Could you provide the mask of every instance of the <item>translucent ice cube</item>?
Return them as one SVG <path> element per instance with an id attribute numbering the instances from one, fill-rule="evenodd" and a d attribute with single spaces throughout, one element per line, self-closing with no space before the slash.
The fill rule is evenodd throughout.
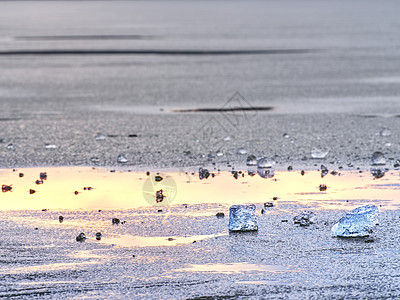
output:
<path id="1" fill-rule="evenodd" d="M 346 215 L 341 218 L 338 223 L 333 226 L 331 230 L 334 235 L 340 237 L 362 237 L 369 236 L 372 231 L 372 229 L 376 224 L 378 220 L 379 212 L 378 207 L 374 205 L 366 205 L 355 209 L 346 213 Z"/>
<path id="2" fill-rule="evenodd" d="M 117 162 L 120 163 L 127 163 L 128 161 L 127 157 L 123 154 L 119 154 L 117 158 Z"/>
<path id="3" fill-rule="evenodd" d="M 387 137 L 387 136 L 391 136 L 391 131 L 389 129 L 385 128 L 383 128 L 380 132 L 380 136 Z"/>
<path id="4" fill-rule="evenodd" d="M 256 156 L 252 155 L 250 155 L 247 157 L 246 164 L 248 166 L 253 166 L 257 165 L 257 161 Z"/>
<path id="5" fill-rule="evenodd" d="M 378 151 L 377 151 L 375 152 L 374 152 L 371 158 L 372 165 L 384 165 L 386 164 L 386 160 L 383 153 Z"/>
<path id="6" fill-rule="evenodd" d="M 99 141 L 100 140 L 104 140 L 106 139 L 106 135 L 102 133 L 97 133 L 95 136 L 95 140 Z"/>
<path id="7" fill-rule="evenodd" d="M 271 160 L 268 159 L 268 158 L 262 157 L 264 158 L 260 158 L 257 162 L 257 167 L 260 168 L 272 168 L 275 162 Z"/>
<path id="8" fill-rule="evenodd" d="M 255 213 L 256 211 L 256 206 L 252 204 L 253 205 L 234 205 L 230 207 L 229 216 L 229 231 L 258 231 L 258 226 L 257 217 Z"/>
<path id="9" fill-rule="evenodd" d="M 239 155 L 243 155 L 247 154 L 247 150 L 244 148 L 238 148 L 237 151 L 238 156 Z"/>
<path id="10" fill-rule="evenodd" d="M 329 152 L 329 150 L 325 150 L 314 148 L 311 152 L 311 158 L 316 159 L 322 159 L 326 157 Z"/>

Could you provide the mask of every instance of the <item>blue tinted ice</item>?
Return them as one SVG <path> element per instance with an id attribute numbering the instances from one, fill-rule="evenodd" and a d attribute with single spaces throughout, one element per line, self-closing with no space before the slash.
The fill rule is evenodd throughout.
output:
<path id="1" fill-rule="evenodd" d="M 365 206 L 359 207 L 349 212 L 339 220 L 339 222 L 334 225 L 331 230 L 334 235 L 340 237 L 362 237 L 369 236 L 372 231 L 372 229 L 378 221 L 379 211 L 377 206 L 373 205 L 367 205 Z"/>
<path id="2" fill-rule="evenodd" d="M 254 231 L 258 230 L 258 226 L 256 212 L 256 205 L 234 205 L 230 207 L 229 222 L 229 231 Z"/>

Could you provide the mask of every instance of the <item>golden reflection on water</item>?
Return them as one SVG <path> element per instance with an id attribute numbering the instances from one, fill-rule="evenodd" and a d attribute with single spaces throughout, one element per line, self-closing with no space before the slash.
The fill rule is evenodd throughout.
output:
<path id="1" fill-rule="evenodd" d="M 0 210 L 22 210 L 63 209 L 72 210 L 83 209 L 87 210 L 104 209 L 126 209 L 150 206 L 159 206 L 179 204 L 192 204 L 215 203 L 227 204 L 250 203 L 260 203 L 271 201 L 273 197 L 278 197 L 277 203 L 292 201 L 304 204 L 315 204 L 326 209 L 338 209 L 347 208 L 355 202 L 375 202 L 383 204 L 386 209 L 396 208 L 400 203 L 400 175 L 395 171 L 388 173 L 382 178 L 376 179 L 367 171 L 361 173 L 347 171 L 335 176 L 329 174 L 322 178 L 320 172 L 316 171 L 308 172 L 303 176 L 298 172 L 276 172 L 273 178 L 264 179 L 257 175 L 251 177 L 245 172 L 245 176 L 235 179 L 231 173 L 227 172 L 216 173 L 216 177 L 200 180 L 198 176 L 175 172 L 163 173 L 158 174 L 164 179 L 159 182 L 155 180 L 155 172 L 148 176 L 143 172 L 112 172 L 108 169 L 84 167 L 56 167 L 52 168 L 35 168 L 0 171 L 0 184 L 12 185 L 12 190 L 0 193 Z M 40 172 L 47 172 L 47 180 L 38 185 L 34 182 L 39 179 Z M 163 189 L 164 197 L 160 203 L 156 203 L 156 191 Z M 320 184 L 327 184 L 327 190 L 322 192 L 318 189 Z M 33 194 L 28 193 L 30 189 L 35 190 Z M 24 177 L 19 177 L 19 173 L 23 173 Z"/>
<path id="2" fill-rule="evenodd" d="M 214 237 L 222 236 L 222 234 L 216 234 L 212 235 L 201 235 L 181 237 L 177 236 L 172 238 L 170 237 L 164 237 L 160 236 L 154 237 L 149 237 L 126 235 L 121 235 L 117 237 L 113 238 L 103 239 L 105 240 L 101 241 L 107 244 L 112 244 L 124 247 L 144 247 L 167 246 L 175 246 L 181 244 L 187 244 Z"/>

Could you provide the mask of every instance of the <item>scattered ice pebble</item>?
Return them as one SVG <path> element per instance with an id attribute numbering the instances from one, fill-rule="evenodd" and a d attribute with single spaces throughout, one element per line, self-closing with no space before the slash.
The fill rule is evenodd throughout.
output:
<path id="1" fill-rule="evenodd" d="M 288 139 L 290 136 L 289 134 L 285 133 L 283 135 L 284 138 Z"/>
<path id="2" fill-rule="evenodd" d="M 224 155 L 222 151 L 217 151 L 216 154 L 217 157 L 220 157 Z"/>
<path id="3" fill-rule="evenodd" d="M 250 155 L 247 157 L 246 164 L 248 166 L 253 166 L 257 165 L 257 160 L 255 156 L 254 155 Z"/>
<path id="4" fill-rule="evenodd" d="M 319 189 L 321 191 L 326 191 L 327 190 L 327 186 L 324 184 L 320 184 Z"/>
<path id="5" fill-rule="evenodd" d="M 375 152 L 374 152 L 371 158 L 372 165 L 384 165 L 386 164 L 386 160 L 383 153 L 378 151 L 377 151 Z"/>
<path id="6" fill-rule="evenodd" d="M 224 218 L 225 216 L 226 215 L 222 212 L 218 212 L 216 215 L 217 218 Z"/>
<path id="7" fill-rule="evenodd" d="M 391 136 L 391 131 L 389 129 L 385 128 L 380 131 L 380 136 L 387 137 L 387 136 Z"/>
<path id="8" fill-rule="evenodd" d="M 106 139 L 106 135 L 105 135 L 102 133 L 97 133 L 95 136 L 95 140 L 100 141 L 100 140 L 104 140 Z"/>
<path id="9" fill-rule="evenodd" d="M 9 144 L 7 144 L 5 148 L 8 150 L 12 151 L 15 150 L 15 146 L 11 143 Z"/>
<path id="10" fill-rule="evenodd" d="M 372 232 L 373 227 L 375 226 L 378 221 L 379 213 L 378 207 L 374 205 L 365 205 L 348 212 L 333 226 L 331 230 L 334 236 L 343 237 L 364 237 L 369 236 Z"/>
<path id="11" fill-rule="evenodd" d="M 2 187 L 2 192 L 4 193 L 5 192 L 12 191 L 12 185 L 7 185 L 3 184 Z"/>
<path id="12" fill-rule="evenodd" d="M 244 148 L 238 148 L 237 150 L 237 154 L 240 155 L 246 155 L 247 154 L 247 150 Z"/>
<path id="13" fill-rule="evenodd" d="M 209 171 L 207 169 L 199 168 L 199 178 L 200 180 L 205 179 L 207 179 L 210 175 Z"/>
<path id="14" fill-rule="evenodd" d="M 258 231 L 258 225 L 256 213 L 256 207 L 253 203 L 252 205 L 234 205 L 230 207 L 229 214 L 229 231 L 237 232 L 254 231 Z"/>
<path id="15" fill-rule="evenodd" d="M 119 154 L 117 158 L 117 162 L 120 163 L 127 163 L 128 161 L 128 160 L 124 154 Z"/>
<path id="16" fill-rule="evenodd" d="M 155 195 L 156 199 L 156 203 L 160 203 L 163 202 L 163 201 L 166 196 L 162 193 L 164 192 L 162 189 L 158 191 L 157 190 Z"/>
<path id="17" fill-rule="evenodd" d="M 273 161 L 268 159 L 269 158 L 262 157 L 264 158 L 260 158 L 257 162 L 257 167 L 260 168 L 272 168 L 274 164 L 274 162 Z"/>
<path id="18" fill-rule="evenodd" d="M 329 150 L 325 150 L 314 148 L 311 152 L 311 158 L 316 159 L 322 159 L 326 157 L 329 152 Z"/>
<path id="19" fill-rule="evenodd" d="M 99 163 L 100 161 L 101 160 L 97 157 L 91 157 L 90 159 L 92 163 Z"/>
<path id="20" fill-rule="evenodd" d="M 271 168 L 258 168 L 257 171 L 258 175 L 261 177 L 266 179 L 274 177 L 275 173 L 275 170 Z"/>
<path id="21" fill-rule="evenodd" d="M 294 224 L 298 224 L 301 226 L 309 226 L 309 225 L 314 223 L 315 221 L 315 213 L 314 213 L 310 211 L 303 211 L 302 213 L 298 215 L 293 218 Z"/>
<path id="22" fill-rule="evenodd" d="M 227 136 L 222 139 L 225 141 L 229 141 L 232 139 L 228 136 Z"/>
<path id="23" fill-rule="evenodd" d="M 116 218 L 112 218 L 112 223 L 113 225 L 117 225 L 120 224 L 120 219 Z"/>
<path id="24" fill-rule="evenodd" d="M 384 177 L 385 173 L 385 170 L 378 168 L 375 168 L 371 169 L 371 174 L 372 174 L 374 178 L 378 179 Z"/>
<path id="25" fill-rule="evenodd" d="M 78 242 L 82 242 L 86 240 L 85 232 L 84 234 L 83 232 L 81 233 L 76 237 L 76 241 Z"/>
<path id="26" fill-rule="evenodd" d="M 45 144 L 45 148 L 48 149 L 56 149 L 59 147 L 57 145 L 53 144 Z"/>

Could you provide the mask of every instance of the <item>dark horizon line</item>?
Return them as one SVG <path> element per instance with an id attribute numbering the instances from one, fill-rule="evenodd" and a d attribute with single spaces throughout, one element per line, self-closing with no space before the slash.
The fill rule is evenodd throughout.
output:
<path id="1" fill-rule="evenodd" d="M 4 50 L 0 51 L 0 56 L 17 55 L 191 55 L 195 56 L 218 55 L 265 55 L 288 54 L 305 54 L 310 53 L 319 52 L 322 50 L 312 49 L 275 49 L 253 50 L 177 50 L 159 49 L 161 50 L 151 49 L 136 50 L 128 49 L 122 50 L 112 49 L 87 50 L 83 49 L 44 49 L 42 50 Z"/>
<path id="2" fill-rule="evenodd" d="M 106 34 L 108 35 L 56 35 L 24 36 L 15 36 L 14 39 L 20 41 L 35 41 L 62 40 L 60 41 L 67 40 L 137 40 L 152 39 L 153 37 L 146 35 L 127 35 L 129 34 L 112 35 Z"/>

